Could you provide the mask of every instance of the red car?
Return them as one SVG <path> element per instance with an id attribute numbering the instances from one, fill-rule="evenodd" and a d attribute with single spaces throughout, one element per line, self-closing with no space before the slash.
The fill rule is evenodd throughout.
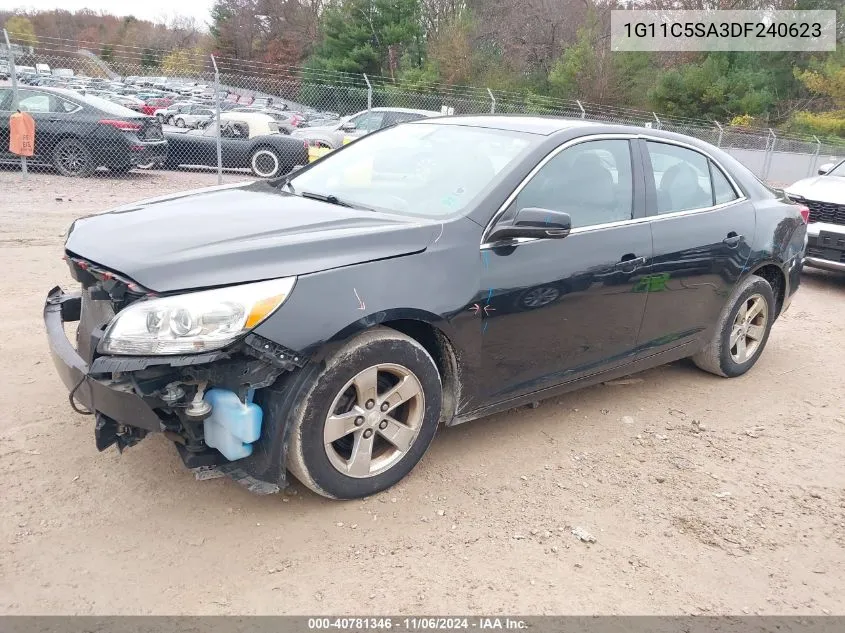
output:
<path id="1" fill-rule="evenodd" d="M 169 98 L 152 98 L 147 100 L 141 109 L 143 113 L 152 116 L 157 109 L 169 107 L 173 102 L 173 100 Z"/>

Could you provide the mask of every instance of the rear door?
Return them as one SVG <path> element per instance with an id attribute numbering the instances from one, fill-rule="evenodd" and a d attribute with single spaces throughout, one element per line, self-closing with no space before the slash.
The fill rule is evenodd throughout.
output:
<path id="1" fill-rule="evenodd" d="M 638 346 L 653 353 L 702 339 L 711 332 L 749 257 L 754 237 L 756 220 L 754 207 L 716 161 L 697 148 L 655 139 L 638 141 L 645 165 L 646 203 L 653 237 L 654 257 L 646 280 L 648 299 Z"/>

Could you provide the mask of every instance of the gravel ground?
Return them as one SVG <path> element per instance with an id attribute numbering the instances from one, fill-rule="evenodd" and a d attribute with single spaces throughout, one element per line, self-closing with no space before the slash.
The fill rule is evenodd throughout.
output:
<path id="1" fill-rule="evenodd" d="M 121 455 L 113 448 L 101 454 L 95 450 L 91 419 L 73 413 L 51 363 L 41 320 L 42 301 L 49 287 L 70 281 L 60 256 L 64 232 L 73 218 L 141 198 L 216 182 L 214 173 L 147 172 L 120 179 L 103 176 L 79 180 L 38 173 L 23 182 L 19 173 L 0 170 L 0 259 L 4 316 L 0 323 L 0 470 L 4 486 L 0 514 L 0 612 L 8 614 L 430 613 L 795 614 L 845 613 L 845 413 L 841 400 L 845 380 L 840 353 L 845 345 L 845 277 L 809 271 L 791 308 L 776 324 L 763 358 L 748 376 L 731 380 L 714 378 L 683 362 L 543 402 L 539 408 L 516 410 L 440 432 L 420 466 L 394 489 L 364 501 L 332 503 L 295 484 L 282 495 L 257 498 L 229 480 L 195 481 L 164 437 L 152 436 Z"/>

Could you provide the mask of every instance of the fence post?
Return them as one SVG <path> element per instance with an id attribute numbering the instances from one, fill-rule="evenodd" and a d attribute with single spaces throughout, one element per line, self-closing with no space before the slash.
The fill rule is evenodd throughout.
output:
<path id="1" fill-rule="evenodd" d="M 372 108 L 372 101 L 373 91 L 372 86 L 366 74 L 362 74 L 367 85 L 367 109 L 369 112 Z"/>
<path id="2" fill-rule="evenodd" d="M 18 111 L 19 103 L 18 97 L 16 72 L 14 58 L 14 53 L 11 46 L 7 30 L 5 28 L 3 31 L 8 51 L 8 56 L 10 76 L 12 87 L 12 111 Z M 22 175 L 24 179 L 27 178 L 28 173 L 26 156 L 21 156 L 21 163 Z M 0 151 L 5 151 L 2 147 Z"/>
<path id="3" fill-rule="evenodd" d="M 494 114 L 496 110 L 496 100 L 492 92 L 489 88 L 487 88 L 488 95 L 489 95 L 491 100 L 491 104 L 490 113 Z"/>
<path id="4" fill-rule="evenodd" d="M 210 56 L 214 69 L 214 77 L 215 95 L 214 100 L 215 104 L 216 146 L 217 170 L 217 181 L 218 185 L 222 185 L 222 159 L 221 136 L 221 115 L 219 99 L 219 94 L 220 90 L 219 83 L 219 73 L 215 57 L 212 53 Z"/>
<path id="5" fill-rule="evenodd" d="M 767 150 L 764 159 L 763 171 L 761 176 L 763 180 L 767 180 L 769 175 L 769 174 L 777 137 L 773 130 L 769 128 L 769 134 L 767 137 Z M 771 138 L 771 144 L 768 143 Z"/>
<path id="6" fill-rule="evenodd" d="M 656 129 L 662 129 L 662 124 L 656 113 L 652 112 L 654 120 L 656 121 Z"/>
<path id="7" fill-rule="evenodd" d="M 581 114 L 581 119 L 585 119 L 586 112 L 580 100 L 576 100 L 576 102 L 580 110 Z"/>
<path id="8" fill-rule="evenodd" d="M 718 137 L 716 145 L 717 147 L 721 147 L 722 142 L 723 138 L 723 131 L 724 133 L 723 127 L 719 122 L 714 120 L 714 123 L 717 127 L 719 131 Z"/>
<path id="9" fill-rule="evenodd" d="M 816 149 L 812 157 L 809 171 L 807 175 L 809 177 L 813 175 L 816 170 L 817 163 L 820 152 L 821 146 L 821 142 L 815 134 L 813 137 L 816 142 Z"/>

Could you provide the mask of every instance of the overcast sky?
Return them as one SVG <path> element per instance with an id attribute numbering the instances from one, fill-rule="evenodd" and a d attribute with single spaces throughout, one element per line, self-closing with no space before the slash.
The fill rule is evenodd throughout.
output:
<path id="1" fill-rule="evenodd" d="M 175 14 L 194 17 L 200 26 L 208 23 L 213 0 L 151 0 L 13 0 L 9 2 L 3 1 L 1 3 L 15 9 L 38 10 L 63 9 L 73 11 L 83 9 L 90 9 L 96 11 L 102 11 L 117 15 L 133 15 L 138 18 L 159 22 L 166 21 Z"/>

